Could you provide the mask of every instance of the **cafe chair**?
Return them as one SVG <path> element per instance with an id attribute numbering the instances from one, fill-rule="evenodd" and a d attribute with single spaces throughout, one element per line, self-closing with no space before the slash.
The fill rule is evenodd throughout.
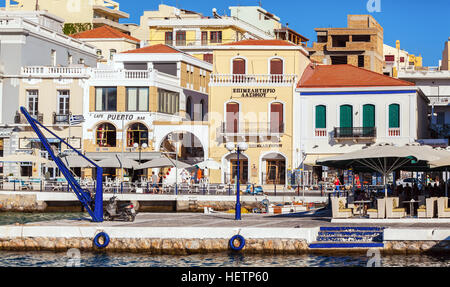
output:
<path id="1" fill-rule="evenodd" d="M 353 215 L 353 211 L 351 208 L 347 208 L 346 206 L 347 202 L 347 198 L 341 198 L 335 197 L 331 199 L 332 201 L 332 210 L 333 218 L 351 218 Z"/>
<path id="2" fill-rule="evenodd" d="M 406 209 L 404 208 L 399 208 L 399 198 L 397 197 L 392 197 L 390 198 L 386 198 L 386 217 L 389 218 L 402 218 L 406 217 Z"/>
<path id="3" fill-rule="evenodd" d="M 383 197 L 383 199 L 377 199 L 377 208 L 375 209 L 369 209 L 368 208 L 367 213 L 371 219 L 384 219 L 386 214 L 386 201 Z"/>
<path id="4" fill-rule="evenodd" d="M 433 198 L 429 198 L 425 199 L 425 205 L 421 204 L 418 210 L 417 209 L 418 218 L 433 218 L 435 214 L 435 205 L 437 204 L 438 198 L 436 197 L 431 197 Z"/>
<path id="5" fill-rule="evenodd" d="M 440 197 L 438 200 L 438 218 L 450 218 L 450 209 L 448 206 L 448 197 Z"/>

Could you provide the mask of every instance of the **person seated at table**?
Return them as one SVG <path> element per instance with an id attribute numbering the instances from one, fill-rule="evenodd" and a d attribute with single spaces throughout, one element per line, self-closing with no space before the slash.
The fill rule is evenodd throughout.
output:
<path id="1" fill-rule="evenodd" d="M 400 185 L 396 187 L 396 190 L 394 196 L 396 197 L 400 196 L 403 192 L 404 191 L 403 189 L 403 185 Z"/>
<path id="2" fill-rule="evenodd" d="M 366 193 L 361 191 L 359 193 L 358 191 L 355 202 L 360 201 L 364 201 L 369 199 Z M 363 203 L 355 203 L 357 210 L 361 210 L 359 209 L 363 208 L 363 214 L 366 214 L 369 206 L 369 204 L 367 203 L 361 204 Z"/>
<path id="3" fill-rule="evenodd" d="M 416 200 L 418 200 L 419 196 L 419 189 L 417 185 L 418 184 L 414 184 L 412 190 L 412 198 Z"/>

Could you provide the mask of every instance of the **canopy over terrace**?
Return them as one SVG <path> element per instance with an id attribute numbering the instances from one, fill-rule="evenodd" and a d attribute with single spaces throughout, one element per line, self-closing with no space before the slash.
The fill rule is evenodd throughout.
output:
<path id="1" fill-rule="evenodd" d="M 347 169 L 352 168 L 357 172 L 377 172 L 383 175 L 383 179 L 385 187 L 385 194 L 387 198 L 386 178 L 388 174 L 404 168 L 420 170 L 424 170 L 429 168 L 429 162 L 439 160 L 443 155 L 429 147 L 417 145 L 408 145 L 400 147 L 389 144 L 379 144 L 374 146 L 357 151 L 333 157 L 318 160 L 317 163 L 320 165 L 341 169 Z"/>

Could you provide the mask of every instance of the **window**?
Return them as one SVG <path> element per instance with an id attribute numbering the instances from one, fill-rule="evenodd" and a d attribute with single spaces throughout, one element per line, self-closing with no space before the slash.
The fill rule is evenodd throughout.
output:
<path id="1" fill-rule="evenodd" d="M 239 130 L 239 104 L 237 103 L 227 103 L 226 106 L 226 132 L 229 133 L 237 133 Z"/>
<path id="2" fill-rule="evenodd" d="M 358 67 L 363 68 L 364 68 L 365 64 L 365 62 L 364 55 L 359 55 L 358 58 Z"/>
<path id="3" fill-rule="evenodd" d="M 37 116 L 38 114 L 38 90 L 27 90 L 28 111 L 32 116 Z"/>
<path id="4" fill-rule="evenodd" d="M 103 147 L 116 147 L 116 136 L 117 136 L 116 132 L 116 128 L 111 124 L 105 123 L 106 124 L 102 124 L 97 128 L 96 135 L 96 142 L 98 146 Z"/>
<path id="5" fill-rule="evenodd" d="M 112 87 L 106 88 L 108 87 L 104 88 L 96 88 L 96 111 L 116 111 L 117 109 L 117 89 L 116 87 Z"/>
<path id="6" fill-rule="evenodd" d="M 270 131 L 273 133 L 283 133 L 284 131 L 283 107 L 283 103 L 272 103 L 270 109 Z"/>
<path id="7" fill-rule="evenodd" d="M 189 120 L 192 120 L 193 119 L 192 110 L 192 104 L 191 97 L 187 97 L 186 104 L 186 115 L 187 115 Z"/>
<path id="8" fill-rule="evenodd" d="M 203 56 L 203 60 L 206 62 L 213 64 L 213 54 L 204 54 Z"/>
<path id="9" fill-rule="evenodd" d="M 177 31 L 176 34 L 176 46 L 186 46 L 186 31 Z"/>
<path id="10" fill-rule="evenodd" d="M 147 127 L 143 124 L 139 123 L 135 123 L 130 126 L 127 132 L 127 147 L 133 147 L 136 142 L 139 146 L 142 146 L 144 143 L 148 145 L 148 131 Z"/>
<path id="11" fill-rule="evenodd" d="M 335 35 L 337 36 L 332 36 L 332 47 L 346 47 L 346 43 L 349 42 L 349 36 L 347 35 Z"/>
<path id="12" fill-rule="evenodd" d="M 246 62 L 245 60 L 241 58 L 238 58 L 233 60 L 233 64 L 232 69 L 233 69 L 232 74 L 235 75 L 245 75 L 246 73 Z M 233 79 L 234 82 L 243 82 L 244 80 L 244 76 L 234 76 Z"/>
<path id="13" fill-rule="evenodd" d="M 113 60 L 114 56 L 117 52 L 117 50 L 115 49 L 110 49 L 110 60 Z"/>
<path id="14" fill-rule="evenodd" d="M 68 54 L 68 61 L 69 65 L 72 65 L 73 63 L 73 56 L 70 54 Z"/>
<path id="15" fill-rule="evenodd" d="M 70 109 L 70 104 L 69 106 L 70 100 L 70 91 L 68 90 L 58 90 L 58 114 L 61 115 L 69 115 Z"/>
<path id="16" fill-rule="evenodd" d="M 270 64 L 270 74 L 273 75 L 278 75 L 283 74 L 283 60 L 281 59 L 271 59 Z"/>
<path id="17" fill-rule="evenodd" d="M 405 58 L 404 57 L 400 57 L 400 62 L 403 63 L 405 62 Z"/>
<path id="18" fill-rule="evenodd" d="M 353 135 L 353 107 L 350 105 L 342 105 L 340 108 L 340 129 L 339 127 L 341 137 L 345 137 Z"/>
<path id="19" fill-rule="evenodd" d="M 51 64 L 52 66 L 56 66 L 56 50 L 51 50 Z"/>
<path id="20" fill-rule="evenodd" d="M 400 128 L 400 106 L 397 104 L 391 104 L 389 107 L 389 128 Z"/>
<path id="21" fill-rule="evenodd" d="M 173 32 L 165 32 L 165 44 L 168 45 L 173 46 Z"/>
<path id="22" fill-rule="evenodd" d="M 207 46 L 208 44 L 208 32 L 205 31 L 201 33 L 201 45 L 203 46 Z"/>
<path id="23" fill-rule="evenodd" d="M 352 41 L 355 42 L 370 42 L 370 35 L 353 35 L 352 37 Z"/>
<path id="24" fill-rule="evenodd" d="M 213 43 L 222 43 L 222 31 L 211 31 L 210 34 L 210 42 Z"/>
<path id="25" fill-rule="evenodd" d="M 84 59 L 82 58 L 79 59 L 79 64 L 84 65 L 85 63 Z"/>
<path id="26" fill-rule="evenodd" d="M 331 56 L 331 64 L 334 65 L 348 64 L 348 60 L 347 56 Z"/>
<path id="27" fill-rule="evenodd" d="M 385 57 L 385 61 L 388 62 L 394 62 L 395 60 L 395 56 L 393 55 L 386 55 Z"/>
<path id="28" fill-rule="evenodd" d="M 179 93 L 174 92 L 162 89 L 158 89 L 158 112 L 162 113 L 171 114 L 175 114 L 179 113 Z"/>
<path id="29" fill-rule="evenodd" d="M 315 120 L 315 128 L 318 129 L 326 129 L 326 106 L 322 105 L 318 105 L 320 106 L 316 106 L 315 111 L 316 115 Z"/>
<path id="30" fill-rule="evenodd" d="M 441 125 L 441 126 L 445 125 L 445 112 L 438 112 L 437 115 L 437 125 Z"/>
<path id="31" fill-rule="evenodd" d="M 135 111 L 144 112 L 149 111 L 149 104 L 148 106 L 149 98 L 149 89 L 147 88 L 127 88 L 127 111 Z"/>

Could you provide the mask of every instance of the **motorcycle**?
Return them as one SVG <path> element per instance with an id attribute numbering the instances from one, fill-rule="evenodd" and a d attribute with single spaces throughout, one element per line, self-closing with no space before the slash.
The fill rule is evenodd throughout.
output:
<path id="1" fill-rule="evenodd" d="M 263 188 L 260 186 L 256 186 L 249 184 L 247 187 L 247 188 L 245 192 L 246 193 L 251 194 L 249 195 L 254 195 L 263 194 Z"/>
<path id="2" fill-rule="evenodd" d="M 105 220 L 110 221 L 119 220 L 131 222 L 134 222 L 136 216 L 136 212 L 132 203 L 130 202 L 118 205 L 116 199 L 118 198 L 114 196 L 110 198 L 106 207 L 105 214 Z"/>

